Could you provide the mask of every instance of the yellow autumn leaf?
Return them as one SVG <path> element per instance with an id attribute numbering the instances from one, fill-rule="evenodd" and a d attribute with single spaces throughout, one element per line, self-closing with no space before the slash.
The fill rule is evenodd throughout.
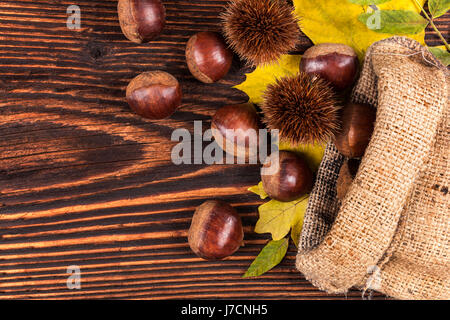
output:
<path id="1" fill-rule="evenodd" d="M 291 229 L 291 238 L 296 246 L 297 248 L 299 244 L 300 235 L 303 227 L 304 217 L 307 207 L 309 198 L 308 198 L 298 204 L 296 209 L 296 213 L 292 222 Z"/>
<path id="2" fill-rule="evenodd" d="M 290 202 L 281 202 L 274 200 L 272 200 L 260 206 L 258 209 L 260 217 L 255 227 L 255 233 L 272 233 L 272 239 L 276 241 L 281 239 L 287 235 L 293 226 L 293 224 L 299 222 L 299 216 L 303 216 L 305 211 L 305 207 L 302 203 L 307 203 L 308 195 L 301 198 Z"/>
<path id="3" fill-rule="evenodd" d="M 420 13 L 421 9 L 417 6 L 414 0 L 391 0 L 391 1 L 381 4 L 377 6 L 380 10 L 405 10 L 414 11 Z M 422 6 L 423 7 L 426 1 L 427 0 L 418 0 L 419 2 Z"/>
<path id="4" fill-rule="evenodd" d="M 259 66 L 251 73 L 246 75 L 247 77 L 245 81 L 234 87 L 246 93 L 249 97 L 249 102 L 259 104 L 263 102 L 263 94 L 266 88 L 269 84 L 274 83 L 277 79 L 288 76 L 294 75 L 299 72 L 299 68 L 301 56 L 299 55 L 285 55 L 280 58 L 280 60 L 269 65 L 263 66 Z"/>
<path id="5" fill-rule="evenodd" d="M 263 187 L 263 186 L 262 182 L 259 182 L 259 184 L 255 186 L 248 188 L 248 191 L 250 191 L 260 196 L 261 199 L 265 199 L 269 196 L 268 195 L 265 191 Z"/>
<path id="6" fill-rule="evenodd" d="M 364 57 L 365 52 L 370 45 L 375 42 L 393 36 L 392 34 L 378 33 L 369 29 L 369 28 L 358 20 L 358 15 L 372 11 L 371 7 L 354 4 L 346 0 L 294 0 L 295 12 L 300 19 L 299 23 L 302 31 L 316 44 L 329 42 L 346 44 L 354 48 L 360 58 Z M 415 4 L 413 0 L 395 0 L 378 5 L 378 8 L 384 10 L 409 10 L 419 13 L 421 10 Z M 408 36 L 424 44 L 425 31 L 414 35 Z M 427 0 L 418 0 L 423 4 Z"/>

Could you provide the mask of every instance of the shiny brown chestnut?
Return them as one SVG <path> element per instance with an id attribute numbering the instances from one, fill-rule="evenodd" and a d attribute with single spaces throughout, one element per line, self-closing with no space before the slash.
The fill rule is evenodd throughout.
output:
<path id="1" fill-rule="evenodd" d="M 187 43 L 186 52 L 186 58 L 189 69 L 193 76 L 198 80 L 205 83 L 213 83 L 223 78 L 228 72 L 232 64 L 233 54 L 231 50 L 227 46 L 223 38 L 219 33 L 213 32 L 199 32 L 191 37 Z"/>
<path id="2" fill-rule="evenodd" d="M 181 103 L 182 95 L 182 91 L 177 79 L 168 73 L 161 71 L 144 72 L 132 80 L 127 87 L 126 94 L 127 101 L 130 106 L 135 112 L 143 117 L 155 120 L 168 117 L 174 113 Z"/>
<path id="3" fill-rule="evenodd" d="M 314 46 L 305 51 L 300 63 L 300 70 L 309 74 L 315 74 L 331 83 L 337 91 L 344 91 L 352 86 L 356 79 L 359 68 L 359 62 L 356 52 L 350 47 L 344 44 L 325 43 Z"/>
<path id="4" fill-rule="evenodd" d="M 243 243 L 244 233 L 240 217 L 234 208 L 224 201 L 211 200 L 205 202 L 197 208 L 193 216 L 191 225 L 188 234 L 188 242 L 193 252 L 198 256 L 207 260 L 219 260 L 229 256 L 236 252 Z"/>
<path id="5" fill-rule="evenodd" d="M 273 199 L 280 201 L 292 201 L 311 191 L 313 182 L 313 174 L 307 163 L 299 156 L 293 152 L 285 151 L 279 151 L 279 158 L 277 166 L 276 153 L 271 154 L 264 164 L 261 171 L 261 175 L 264 191 Z"/>
<path id="6" fill-rule="evenodd" d="M 336 187 L 337 195 L 338 199 L 342 201 L 345 197 L 358 171 L 360 164 L 360 159 L 346 159 L 340 170 L 338 178 Z"/>
<path id="7" fill-rule="evenodd" d="M 256 157 L 258 152 L 259 134 L 259 130 L 261 126 L 261 121 L 256 109 L 253 104 L 245 103 L 246 104 L 229 105 L 218 109 L 212 119 L 211 127 L 213 136 L 221 148 L 228 153 L 236 156 L 242 159 L 247 159 L 251 157 Z"/>
<path id="8" fill-rule="evenodd" d="M 371 138 L 374 129 L 374 125 L 376 118 L 376 109 L 366 104 L 349 103 L 340 111 L 342 112 L 341 121 L 341 129 L 335 136 L 335 144 L 340 153 L 349 158 L 358 158 L 363 156 Z"/>
<path id="9" fill-rule="evenodd" d="M 118 5 L 119 22 L 123 33 L 130 41 L 137 43 L 146 43 L 158 37 L 165 27 L 166 12 L 164 6 L 160 0 L 119 0 Z"/>

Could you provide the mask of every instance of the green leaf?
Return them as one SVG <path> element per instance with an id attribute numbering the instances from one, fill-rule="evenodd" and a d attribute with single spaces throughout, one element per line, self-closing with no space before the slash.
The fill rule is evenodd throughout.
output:
<path id="1" fill-rule="evenodd" d="M 265 246 L 250 266 L 246 272 L 243 276 L 244 278 L 251 277 L 256 277 L 261 275 L 265 273 L 270 270 L 281 262 L 287 252 L 289 239 L 288 238 L 284 238 L 277 241 L 272 240 Z"/>
<path id="2" fill-rule="evenodd" d="M 429 0 L 428 3 L 429 10 L 433 18 L 437 18 L 445 14 L 450 8 L 450 0 Z"/>
<path id="3" fill-rule="evenodd" d="M 305 210 L 304 202 L 307 203 L 308 195 L 301 198 L 290 202 L 283 202 L 272 200 L 260 206 L 258 209 L 260 217 L 255 227 L 255 233 L 271 233 L 273 240 L 280 240 L 288 234 L 294 224 L 298 219 L 298 215 L 303 215 Z"/>
<path id="4" fill-rule="evenodd" d="M 263 185 L 261 181 L 258 185 L 254 186 L 249 188 L 248 191 L 250 191 L 260 196 L 261 199 L 265 199 L 269 196 L 268 195 L 265 191 L 263 187 Z"/>
<path id="5" fill-rule="evenodd" d="M 354 4 L 365 5 L 376 5 L 391 1 L 392 0 L 349 0 L 350 2 Z"/>
<path id="6" fill-rule="evenodd" d="M 449 66 L 450 64 L 450 54 L 445 47 L 446 46 L 441 46 L 437 47 L 430 47 L 428 48 L 431 53 L 438 59 L 444 64 L 442 65 Z"/>
<path id="7" fill-rule="evenodd" d="M 365 27 L 377 33 L 400 34 L 398 35 L 416 34 L 423 32 L 428 24 L 428 21 L 417 12 L 402 10 L 375 10 L 377 11 L 359 14 L 358 20 L 367 26 Z"/>

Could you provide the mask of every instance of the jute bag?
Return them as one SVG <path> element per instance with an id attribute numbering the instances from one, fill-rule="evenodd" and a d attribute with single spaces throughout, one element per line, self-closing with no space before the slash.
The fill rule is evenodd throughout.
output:
<path id="1" fill-rule="evenodd" d="M 365 154 L 356 177 L 343 201 L 339 201 L 336 196 L 336 182 L 340 168 L 344 160 L 332 142 L 328 144 L 310 200 L 304 221 L 296 263 L 297 269 L 316 286 L 330 293 L 345 293 L 352 287 L 363 289 L 374 289 L 389 296 L 401 299 L 450 299 L 450 212 L 449 207 L 450 157 L 449 76 L 447 69 L 416 41 L 402 37 L 394 37 L 374 43 L 367 53 L 360 79 L 352 94 L 353 102 L 367 103 L 377 108 L 377 118 L 373 135 Z"/>

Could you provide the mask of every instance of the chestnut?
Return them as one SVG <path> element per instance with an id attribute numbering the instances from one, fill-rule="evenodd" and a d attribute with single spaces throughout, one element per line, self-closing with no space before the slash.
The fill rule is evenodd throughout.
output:
<path id="1" fill-rule="evenodd" d="M 267 194 L 273 199 L 286 202 L 295 200 L 301 196 L 310 192 L 313 184 L 313 174 L 307 163 L 299 156 L 293 152 L 285 151 L 279 151 L 278 166 L 277 164 L 276 153 L 272 153 L 263 166 L 261 173 L 263 187 Z M 270 168 L 271 168 L 269 174 L 263 174 L 263 170 Z"/>
<path id="2" fill-rule="evenodd" d="M 118 5 L 119 22 L 123 33 L 130 41 L 137 43 L 146 43 L 158 37 L 164 28 L 166 15 L 165 7 L 160 0 L 119 0 Z"/>
<path id="3" fill-rule="evenodd" d="M 191 225 L 188 234 L 188 242 L 193 252 L 200 257 L 206 260 L 219 260 L 229 256 L 236 252 L 243 243 L 244 233 L 240 217 L 234 208 L 224 201 L 211 200 L 205 202 L 197 208 L 193 216 Z"/>
<path id="4" fill-rule="evenodd" d="M 360 159 L 346 159 L 340 170 L 338 178 L 336 187 L 337 195 L 338 199 L 342 201 L 345 197 L 358 171 L 360 164 Z"/>
<path id="5" fill-rule="evenodd" d="M 367 104 L 347 103 L 341 111 L 341 128 L 335 136 L 335 144 L 339 152 L 349 158 L 357 158 L 363 156 L 371 138 L 374 129 L 374 125 L 376 118 L 376 109 Z"/>
<path id="6" fill-rule="evenodd" d="M 168 73 L 161 71 L 152 71 L 143 73 L 134 78 L 129 84 L 126 91 L 126 99 L 131 108 L 138 114 L 146 118 L 153 119 L 162 119 L 172 115 L 181 104 L 182 94 L 181 88 L 176 78 Z"/>
<path id="7" fill-rule="evenodd" d="M 186 52 L 186 58 L 189 69 L 193 76 L 198 80 L 205 83 L 213 83 L 223 78 L 228 72 L 232 64 L 233 54 L 231 50 L 227 46 L 223 38 L 219 33 L 213 32 L 199 32 L 191 37 L 187 43 Z"/>
<path id="8" fill-rule="evenodd" d="M 228 153 L 237 156 L 238 158 L 245 159 L 257 156 L 259 139 L 259 130 L 261 127 L 261 121 L 256 109 L 253 104 L 249 103 L 244 104 L 230 105 L 218 109 L 212 119 L 211 127 L 213 136 L 219 144 L 220 147 Z"/>
<path id="9" fill-rule="evenodd" d="M 344 44 L 324 43 L 313 46 L 305 51 L 300 63 L 300 70 L 309 74 L 315 74 L 324 79 L 330 82 L 337 91 L 344 91 L 352 86 L 356 79 L 359 69 L 359 61 L 356 52 L 350 47 Z"/>

